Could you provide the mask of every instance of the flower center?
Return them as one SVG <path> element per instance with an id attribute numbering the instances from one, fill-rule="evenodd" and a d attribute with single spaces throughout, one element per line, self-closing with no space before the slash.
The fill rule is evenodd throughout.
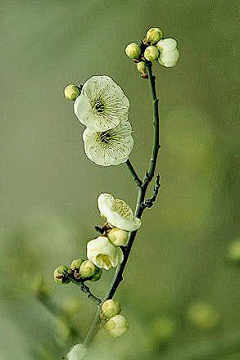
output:
<path id="1" fill-rule="evenodd" d="M 99 99 L 97 99 L 94 104 L 94 106 L 95 112 L 99 113 L 103 113 L 104 109 L 104 105 L 102 101 Z"/>
<path id="2" fill-rule="evenodd" d="M 111 267 L 112 265 L 110 258 L 108 255 L 100 254 L 96 257 L 97 262 L 98 261 L 99 261 L 104 264 L 108 267 Z"/>
<path id="3" fill-rule="evenodd" d="M 106 130 L 105 132 L 101 132 L 99 135 L 100 141 L 106 144 L 108 144 L 111 138 L 111 136 Z"/>

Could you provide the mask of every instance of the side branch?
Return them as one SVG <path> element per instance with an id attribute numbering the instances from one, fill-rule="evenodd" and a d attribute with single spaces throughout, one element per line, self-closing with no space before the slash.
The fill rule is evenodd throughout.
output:
<path id="1" fill-rule="evenodd" d="M 138 176 L 129 159 L 126 162 L 126 163 L 131 174 L 138 188 L 141 187 L 142 183 L 142 182 Z"/>
<path id="2" fill-rule="evenodd" d="M 87 293 L 87 297 L 98 305 L 100 305 L 102 302 L 102 300 L 91 293 L 91 292 L 88 286 L 85 285 L 83 281 L 77 280 L 72 277 L 71 278 L 71 282 L 78 286 L 79 288 L 80 286 L 81 291 L 83 291 L 86 295 Z"/>
<path id="3" fill-rule="evenodd" d="M 152 197 L 145 199 L 142 205 L 144 209 L 145 208 L 151 208 L 156 200 L 158 195 L 161 184 L 160 183 L 160 174 L 157 174 L 154 185 L 153 193 Z"/>

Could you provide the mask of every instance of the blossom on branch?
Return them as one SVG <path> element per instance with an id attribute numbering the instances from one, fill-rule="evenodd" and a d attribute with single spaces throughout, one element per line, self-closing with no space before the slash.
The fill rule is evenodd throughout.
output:
<path id="1" fill-rule="evenodd" d="M 101 194 L 98 198 L 98 207 L 102 217 L 106 218 L 107 222 L 112 226 L 122 230 L 131 231 L 138 230 L 141 225 L 141 221 L 139 218 L 135 217 L 130 207 L 124 201 L 119 199 L 115 199 L 112 195 L 104 193 L 106 194 Z"/>
<path id="2" fill-rule="evenodd" d="M 118 266 L 123 260 L 123 254 L 121 249 L 111 244 L 107 237 L 103 236 L 100 236 L 88 242 L 87 247 L 87 255 L 88 259 L 92 261 L 96 266 L 100 268 L 104 268 L 105 270 L 109 270 L 110 268 Z"/>
<path id="3" fill-rule="evenodd" d="M 128 120 L 129 101 L 120 87 L 108 76 L 93 76 L 85 82 L 80 94 L 75 101 L 74 106 L 74 111 L 79 121 L 92 130 L 102 132 L 111 129 Z"/>
<path id="4" fill-rule="evenodd" d="M 133 148 L 134 141 L 132 135 L 132 130 L 131 125 L 129 121 L 117 125 L 119 126 L 112 129 L 107 130 L 103 132 L 98 132 L 89 128 L 86 128 L 83 134 L 85 152 L 89 159 L 95 163 L 99 165 L 105 166 L 116 165 L 126 162 Z"/>

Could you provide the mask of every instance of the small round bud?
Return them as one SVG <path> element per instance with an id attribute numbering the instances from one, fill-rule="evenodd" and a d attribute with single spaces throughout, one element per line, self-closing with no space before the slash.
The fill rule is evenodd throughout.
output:
<path id="1" fill-rule="evenodd" d="M 121 315 L 116 315 L 114 316 L 108 320 L 104 326 L 104 328 L 108 331 L 110 335 L 116 338 L 119 337 L 123 336 L 127 331 L 129 328 L 129 326 L 125 318 Z"/>
<path id="2" fill-rule="evenodd" d="M 103 303 L 101 308 L 103 316 L 104 314 L 106 318 L 110 318 L 114 316 L 119 314 L 121 310 L 120 303 L 117 301 L 110 299 L 108 300 L 107 300 Z"/>
<path id="3" fill-rule="evenodd" d="M 138 59 L 141 53 L 141 50 L 139 45 L 135 43 L 131 43 L 125 48 L 125 52 L 127 56 L 131 59 Z"/>
<path id="4" fill-rule="evenodd" d="M 159 28 L 151 28 L 147 31 L 146 38 L 147 42 L 152 45 L 156 44 L 162 37 L 163 39 L 163 31 Z"/>
<path id="5" fill-rule="evenodd" d="M 151 62 L 157 59 L 159 55 L 159 52 L 155 46 L 149 46 L 145 49 L 144 54 L 144 56 L 146 60 L 151 61 Z"/>
<path id="6" fill-rule="evenodd" d="M 95 272 L 94 274 L 89 280 L 93 282 L 98 281 L 101 277 L 102 273 L 102 269 L 97 267 L 96 265 L 95 268 Z"/>
<path id="7" fill-rule="evenodd" d="M 142 62 L 138 62 L 136 66 L 137 66 L 137 70 L 142 74 L 140 75 L 146 76 L 147 74 L 146 69 L 146 65 L 144 61 L 140 61 Z"/>
<path id="8" fill-rule="evenodd" d="M 238 240 L 233 241 L 230 245 L 228 253 L 229 254 L 229 258 L 231 261 L 237 263 L 235 264 L 240 264 L 240 239 L 236 239 Z"/>
<path id="9" fill-rule="evenodd" d="M 153 335 L 157 342 L 161 343 L 165 343 L 167 342 L 174 337 L 177 333 L 177 325 L 175 321 L 171 318 L 167 316 L 161 316 L 156 319 L 153 325 Z"/>
<path id="10" fill-rule="evenodd" d="M 205 330 L 210 330 L 214 328 L 219 324 L 220 320 L 220 316 L 219 314 L 210 304 L 202 302 L 196 302 L 191 305 L 188 310 L 188 318 L 194 325 L 200 329 Z"/>
<path id="11" fill-rule="evenodd" d="M 70 84 L 66 86 L 64 90 L 64 94 L 66 99 L 69 100 L 75 100 L 80 94 L 79 88 L 75 85 L 74 84 Z"/>
<path id="12" fill-rule="evenodd" d="M 62 265 L 60 266 L 54 270 L 53 277 L 54 275 L 54 281 L 58 284 L 60 284 L 69 283 L 70 279 L 69 278 L 69 268 L 66 266 Z"/>
<path id="13" fill-rule="evenodd" d="M 83 261 L 80 267 L 80 277 L 83 278 L 88 278 L 92 277 L 95 273 L 96 267 L 93 263 L 93 262 L 89 260 L 84 260 L 86 261 Z"/>
<path id="14" fill-rule="evenodd" d="M 128 233 L 127 231 L 116 228 L 112 228 L 114 229 L 110 229 L 107 233 L 107 236 L 111 243 L 115 246 L 124 246 L 127 244 L 128 238 Z"/>
<path id="15" fill-rule="evenodd" d="M 76 259 L 72 261 L 70 267 L 70 269 L 75 271 L 75 270 L 79 271 L 80 267 L 84 260 L 82 259 Z"/>

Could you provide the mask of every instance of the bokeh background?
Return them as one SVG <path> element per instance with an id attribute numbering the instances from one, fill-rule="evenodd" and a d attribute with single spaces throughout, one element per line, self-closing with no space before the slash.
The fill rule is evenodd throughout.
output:
<path id="1" fill-rule="evenodd" d="M 61 264 L 68 264 L 75 258 L 85 254 L 86 242 L 97 235 L 93 226 L 102 224 L 96 204 L 97 196 L 102 192 L 108 192 L 126 200 L 133 208 L 136 200 L 136 190 L 125 165 L 104 168 L 91 163 L 85 155 L 81 136 L 83 128 L 73 115 L 73 103 L 65 101 L 63 94 L 64 86 L 69 83 L 82 83 L 92 75 L 108 74 L 123 88 L 131 103 L 130 119 L 134 129 L 135 146 L 130 159 L 142 176 L 148 164 L 152 138 L 150 94 L 147 81 L 140 78 L 134 66 L 123 52 L 128 43 L 142 38 L 149 27 L 158 26 L 164 29 L 165 35 L 178 39 L 182 59 L 175 69 L 166 69 L 156 63 L 154 69 L 161 108 L 161 150 L 158 164 L 162 185 L 157 205 L 144 213 L 143 225 L 134 245 L 125 275 L 116 297 L 122 303 L 123 313 L 130 323 L 130 331 L 120 340 L 111 339 L 103 332 L 99 333 L 87 359 L 111 360 L 133 360 L 240 359 L 240 274 L 235 261 L 229 260 L 229 247 L 239 236 L 239 225 L 237 215 L 239 208 L 239 170 L 237 156 L 239 141 L 238 85 L 239 81 L 237 54 L 239 16 L 238 1 L 212 0 L 110 1 L 52 0 L 44 1 L 10 0 L 0 3 L 1 84 L 0 179 L 1 256 L 0 271 L 0 359 L 47 360 L 60 359 L 68 350 L 72 344 L 83 340 L 94 314 L 95 306 L 73 285 L 59 287 L 52 282 L 52 269 Z M 100 281 L 92 286 L 93 291 L 100 296 L 104 295 L 113 274 L 110 270 Z M 239 250 L 235 249 L 233 256 L 239 257 Z"/>

